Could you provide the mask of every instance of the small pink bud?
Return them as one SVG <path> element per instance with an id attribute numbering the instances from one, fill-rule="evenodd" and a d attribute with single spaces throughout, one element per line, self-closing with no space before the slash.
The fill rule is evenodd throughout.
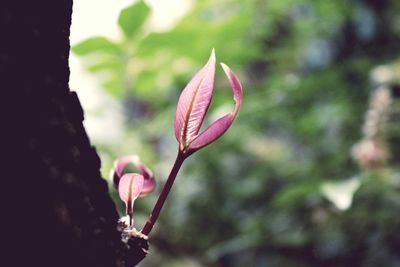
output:
<path id="1" fill-rule="evenodd" d="M 132 206 L 134 201 L 139 195 L 143 187 L 144 179 L 142 175 L 133 173 L 134 174 L 127 174 L 123 175 L 120 181 L 119 186 L 119 194 L 121 199 L 126 203 L 132 202 Z"/>
<path id="2" fill-rule="evenodd" d="M 143 188 L 144 182 L 144 178 L 142 175 L 133 173 L 128 173 L 130 174 L 125 174 L 120 178 L 118 189 L 120 198 L 125 202 L 126 206 L 126 213 L 129 217 L 130 221 L 132 220 L 132 214 L 134 203 L 134 202 L 139 196 Z"/>
<path id="3" fill-rule="evenodd" d="M 113 180 L 115 187 L 118 187 L 125 168 L 131 163 L 144 178 L 144 184 L 141 192 L 139 198 L 147 195 L 154 190 L 156 183 L 152 172 L 147 166 L 142 163 L 137 155 L 129 155 L 120 157 L 115 161 L 115 165 L 113 175 Z"/>

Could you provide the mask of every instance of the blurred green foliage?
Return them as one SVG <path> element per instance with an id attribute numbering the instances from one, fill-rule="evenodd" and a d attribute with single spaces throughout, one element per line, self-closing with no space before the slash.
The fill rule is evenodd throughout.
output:
<path id="1" fill-rule="evenodd" d="M 144 2 L 139 1 L 122 10 L 118 22 L 124 35 L 118 42 L 104 37 L 93 37 L 73 47 L 73 52 L 84 57 L 89 71 L 97 74 L 105 90 L 124 106 L 127 128 L 123 140 L 116 140 L 115 147 L 96 144 L 103 156 L 105 168 L 111 169 L 111 159 L 128 152 L 138 154 L 155 172 L 160 186 L 165 180 L 177 151 L 177 144 L 173 136 L 173 115 L 179 94 L 194 73 L 205 63 L 212 48 L 216 49 L 217 59 L 226 62 L 241 78 L 244 88 L 244 99 L 242 109 L 232 128 L 217 142 L 192 156 L 184 165 L 151 238 L 151 253 L 141 266 L 360 266 L 400 266 L 400 180 L 399 163 L 400 155 L 399 122 L 400 32 L 400 2 L 395 0 L 326 1 L 322 0 L 225 0 L 221 1 L 201 0 L 171 29 L 165 32 L 153 32 L 146 22 L 151 12 Z M 369 123 L 366 112 L 375 114 L 372 91 L 383 85 L 390 93 L 390 103 L 384 107 L 384 116 L 374 118 L 383 122 L 373 138 L 361 130 Z M 215 94 L 209 116 L 210 121 L 226 109 L 232 108 L 231 93 L 226 79 L 218 69 Z M 157 191 L 151 198 L 137 200 L 136 224 L 141 225 L 155 202 Z M 376 141 L 388 156 L 381 159 L 376 151 L 367 148 L 351 155 L 352 148 L 361 138 Z"/>

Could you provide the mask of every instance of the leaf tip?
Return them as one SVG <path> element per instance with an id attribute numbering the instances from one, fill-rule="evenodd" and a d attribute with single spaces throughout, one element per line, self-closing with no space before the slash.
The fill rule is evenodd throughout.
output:
<path id="1" fill-rule="evenodd" d="M 234 76 L 233 72 L 229 66 L 222 62 L 220 64 L 224 71 L 226 75 L 227 75 L 230 80 L 233 74 Z"/>
<path id="2" fill-rule="evenodd" d="M 240 108 L 243 96 L 243 91 L 242 86 L 240 81 L 233 71 L 232 72 L 231 68 L 224 63 L 221 62 L 220 64 L 229 80 L 230 83 L 233 91 L 234 93 L 234 99 L 239 102 L 239 106 L 238 104 L 237 108 Z"/>
<path id="3" fill-rule="evenodd" d="M 215 62 L 216 61 L 216 57 L 215 50 L 213 47 L 211 53 L 210 57 L 209 62 Z"/>

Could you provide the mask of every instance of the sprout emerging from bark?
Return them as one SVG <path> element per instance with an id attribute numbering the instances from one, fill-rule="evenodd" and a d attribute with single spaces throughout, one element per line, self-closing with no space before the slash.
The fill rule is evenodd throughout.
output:
<path id="1" fill-rule="evenodd" d="M 207 63 L 191 80 L 184 89 L 181 94 L 176 108 L 174 125 L 175 131 L 175 135 L 179 143 L 178 154 L 175 162 L 168 178 L 150 216 L 141 232 L 143 235 L 148 235 L 157 219 L 180 168 L 184 160 L 196 151 L 208 145 L 216 140 L 225 133 L 232 124 L 240 109 L 243 96 L 241 83 L 237 77 L 227 65 L 221 63 L 223 69 L 229 80 L 233 92 L 233 96 L 235 104 L 234 110 L 218 119 L 202 132 L 200 130 L 212 99 L 214 87 L 216 57 L 214 48 Z"/>
<path id="2" fill-rule="evenodd" d="M 152 211 L 144 227 L 138 234 L 146 237 L 150 232 L 159 215 L 171 188 L 182 164 L 186 158 L 198 150 L 212 143 L 224 134 L 232 124 L 236 117 L 241 107 L 243 95 L 241 83 L 237 77 L 229 67 L 223 63 L 220 63 L 230 83 L 233 93 L 233 97 L 235 105 L 233 111 L 224 115 L 215 121 L 202 132 L 200 130 L 212 99 L 214 89 L 215 69 L 216 58 L 214 49 L 213 48 L 210 58 L 204 67 L 199 71 L 195 75 L 183 90 L 179 98 L 175 114 L 174 126 L 176 138 L 179 144 L 177 157 L 168 178 Z M 113 180 L 115 185 L 118 189 L 121 198 L 126 204 L 127 225 L 131 230 L 133 221 L 132 214 L 134 201 L 139 197 L 146 195 L 154 189 L 155 185 L 155 181 L 152 172 L 141 162 L 137 156 L 125 156 L 119 158 L 116 163 L 113 175 Z M 140 174 L 136 173 L 132 173 L 122 174 L 128 164 L 133 164 L 138 170 Z"/>
<path id="3" fill-rule="evenodd" d="M 134 202 L 138 197 L 142 197 L 147 195 L 154 190 L 155 186 L 155 180 L 152 171 L 145 165 L 141 162 L 138 156 L 134 155 L 129 155 L 127 156 L 123 156 L 117 159 L 115 163 L 114 171 L 112 177 L 114 184 L 114 186 L 118 189 L 120 197 L 126 204 L 126 217 L 120 220 L 127 226 L 133 228 L 133 208 Z M 124 171 L 128 165 L 133 165 L 137 170 L 141 174 L 135 173 L 124 173 Z"/>

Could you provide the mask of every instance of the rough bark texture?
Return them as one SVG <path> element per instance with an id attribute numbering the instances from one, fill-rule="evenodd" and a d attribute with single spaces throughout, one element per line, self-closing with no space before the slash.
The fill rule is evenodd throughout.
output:
<path id="1" fill-rule="evenodd" d="M 5 255 L 10 256 L 8 263 L 1 266 L 67 266 L 72 267 L 87 266 L 132 266 L 145 256 L 138 244 L 145 248 L 148 242 L 121 241 L 121 234 L 116 228 L 118 217 L 115 206 L 109 196 L 106 182 L 100 176 L 100 160 L 95 150 L 91 145 L 83 126 L 83 112 L 76 94 L 70 91 L 68 86 L 69 74 L 68 60 L 69 52 L 69 29 L 71 21 L 72 0 L 34 1 L 5 1 L 0 8 L 0 86 L 3 98 L 10 106 L 3 115 L 9 119 L 3 120 L 7 148 L 2 153 L 7 156 L 6 172 L 2 174 L 2 190 L 10 194 L 3 203 L 7 205 L 7 209 L 3 209 L 2 220 L 7 226 L 3 227 L 7 234 Z"/>

